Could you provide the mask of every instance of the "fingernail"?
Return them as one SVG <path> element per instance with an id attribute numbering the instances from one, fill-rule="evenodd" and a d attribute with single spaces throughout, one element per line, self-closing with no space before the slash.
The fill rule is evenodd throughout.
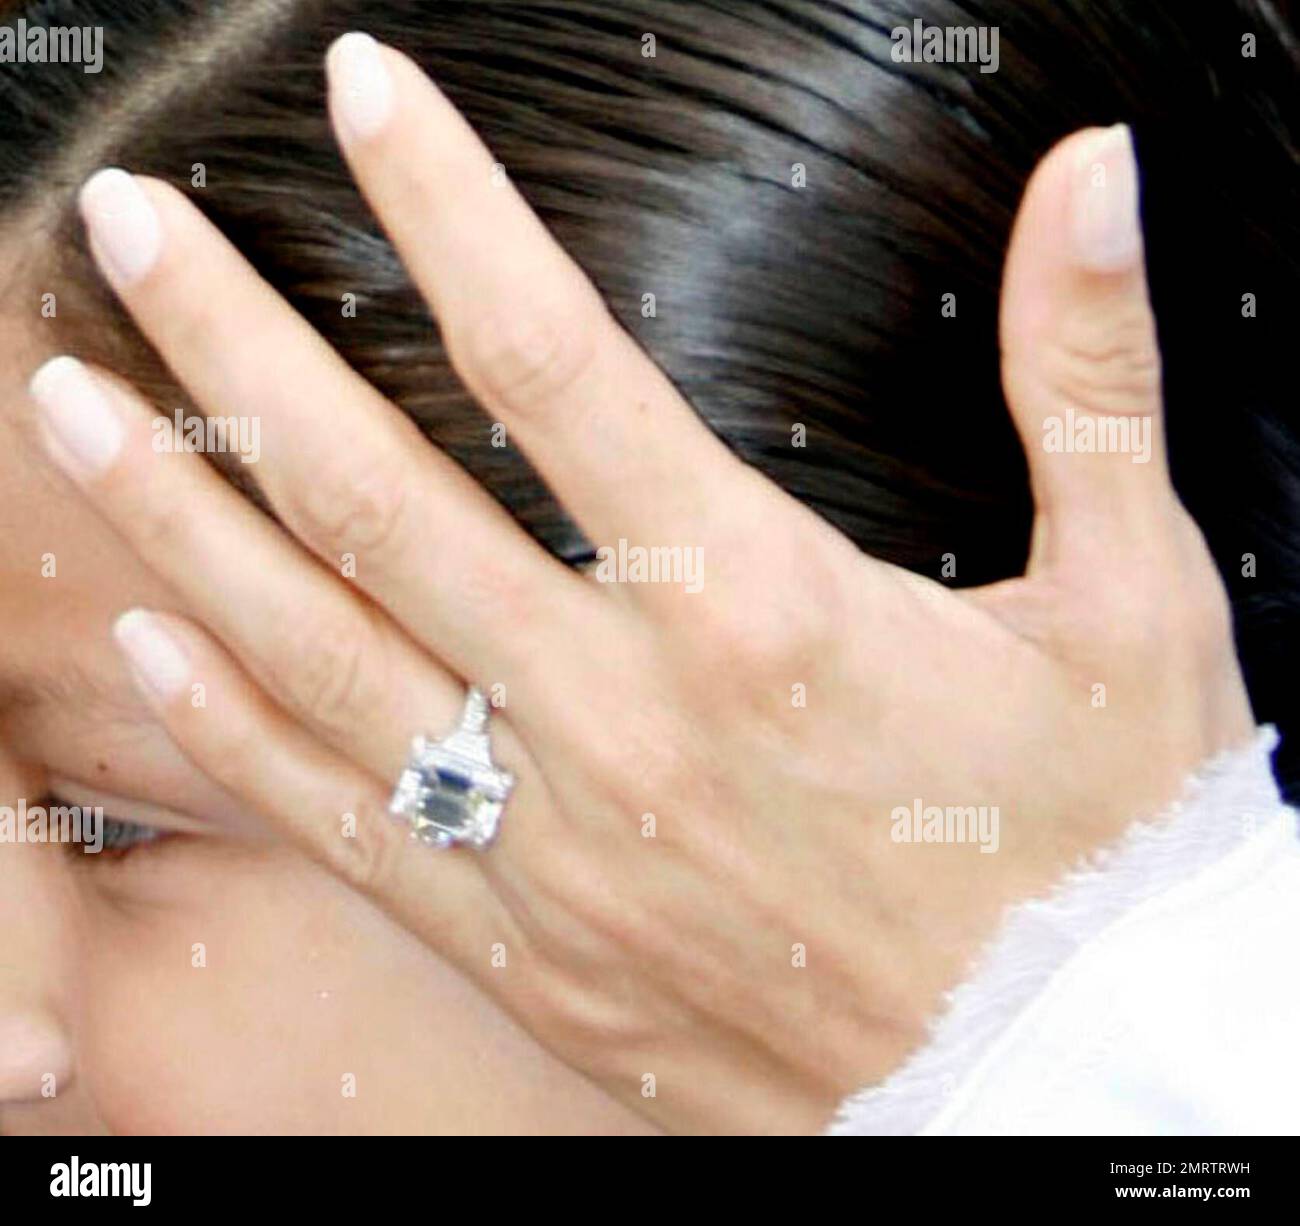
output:
<path id="1" fill-rule="evenodd" d="M 1132 266 L 1140 258 L 1142 243 L 1138 205 L 1138 177 L 1131 133 L 1127 125 L 1120 124 L 1094 135 L 1083 143 L 1077 154 L 1072 204 L 1073 243 L 1077 262 L 1087 270 L 1103 273 L 1120 272 Z"/>
<path id="2" fill-rule="evenodd" d="M 393 106 L 393 85 L 379 45 L 370 35 L 351 31 L 337 39 L 328 52 L 326 62 L 331 88 L 339 119 L 351 135 L 364 140 L 375 135 L 387 124 Z"/>
<path id="3" fill-rule="evenodd" d="M 113 464 L 121 450 L 124 437 L 123 425 L 103 388 L 83 364 L 71 356 L 59 356 L 48 361 L 35 372 L 29 383 L 29 392 L 40 407 L 44 439 L 51 458 L 74 479 L 83 480 L 99 476 Z"/>
<path id="4" fill-rule="evenodd" d="M 162 247 L 162 231 L 156 212 L 135 178 L 120 168 L 108 168 L 97 172 L 81 187 L 79 206 L 109 278 L 117 285 L 128 285 L 144 276 L 156 262 Z"/>
<path id="5" fill-rule="evenodd" d="M 119 616 L 113 627 L 114 638 L 128 660 L 137 683 L 149 699 L 167 701 L 182 691 L 190 681 L 191 671 L 187 656 L 173 636 L 166 631 L 157 617 L 142 609 L 132 609 Z"/>

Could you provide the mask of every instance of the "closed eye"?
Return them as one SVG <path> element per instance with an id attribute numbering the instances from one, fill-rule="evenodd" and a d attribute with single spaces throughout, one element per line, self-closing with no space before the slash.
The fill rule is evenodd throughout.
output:
<path id="1" fill-rule="evenodd" d="M 69 850 L 91 861 L 121 858 L 140 847 L 165 840 L 177 833 L 156 826 L 109 814 L 101 809 L 84 808 L 70 804 L 66 799 L 52 794 L 45 798 L 43 806 L 49 815 L 50 832 L 75 828 L 77 832 L 74 840 L 61 839 Z M 79 814 L 81 818 L 72 828 L 55 817 L 65 810 Z"/>
<path id="2" fill-rule="evenodd" d="M 167 832 L 155 827 L 146 825 L 129 820 L 111 817 L 105 814 L 102 824 L 102 852 L 122 854 L 143 844 L 152 842 L 168 837 Z"/>

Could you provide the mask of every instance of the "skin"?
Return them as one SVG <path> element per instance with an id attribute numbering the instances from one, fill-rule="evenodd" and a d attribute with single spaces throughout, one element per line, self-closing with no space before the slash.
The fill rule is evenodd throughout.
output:
<path id="1" fill-rule="evenodd" d="M 367 901 L 291 847 L 253 834 L 265 826 L 184 760 L 154 720 L 113 645 L 109 629 L 119 611 L 135 603 L 185 607 L 81 498 L 68 498 L 22 427 L 32 355 L 40 352 L 40 336 L 11 309 L 0 326 L 10 340 L 0 362 L 0 585 L 0 804 L 38 803 L 54 783 L 68 803 L 105 803 L 107 813 L 189 833 L 117 856 L 86 856 L 68 846 L 0 845 L 0 1134 L 174 1133 L 559 1132 L 644 1131 L 649 1127 L 550 1056 L 449 965 Z M 56 556 L 57 578 L 41 579 L 41 557 Z M 206 945 L 206 969 L 191 966 L 193 943 Z M 341 1077 L 355 1074 L 357 1096 L 344 1098 Z M 55 1097 L 41 1097 L 45 1075 L 54 1074 Z M 35 697 L 13 701 L 18 685 Z"/>
<path id="2" fill-rule="evenodd" d="M 160 455 L 150 445 L 155 409 L 111 372 L 44 373 L 32 418 L 52 460 L 172 590 L 116 630 L 159 722 L 204 780 L 318 862 L 460 970 L 561 1060 L 668 1129 L 817 1129 L 843 1094 L 885 1076 L 921 1041 L 927 1021 L 1011 903 L 1049 888 L 1068 867 L 1171 799 L 1194 766 L 1250 736 L 1251 718 L 1231 646 L 1226 601 L 1201 537 L 1173 495 L 1164 458 L 1158 362 L 1135 220 L 1122 196 L 1128 143 L 1091 130 L 1058 146 L 1030 183 L 1009 253 L 1002 313 L 1004 386 L 1028 455 L 1039 519 L 1026 577 L 963 595 L 878 564 L 726 453 L 610 318 L 578 268 L 555 246 L 458 115 L 410 61 L 385 48 L 356 76 L 356 44 L 331 54 L 331 114 L 350 166 L 440 322 L 453 362 L 492 420 L 502 422 L 595 541 L 700 544 L 710 571 L 698 595 L 671 584 L 596 584 L 555 564 L 310 332 L 182 197 L 160 183 L 132 180 L 107 207 L 103 180 L 82 196 L 100 268 L 182 383 L 211 414 L 256 403 L 264 424 L 258 480 L 288 532 L 269 526 L 192 454 Z M 486 855 L 413 849 L 383 811 L 411 729 L 452 726 L 466 678 L 509 695 L 494 719 L 494 752 L 519 780 L 499 842 Z M 891 840 L 889 813 L 919 796 L 934 804 L 996 804 L 1004 817 L 999 852 Z M 1044 451 L 1042 424 L 1066 411 L 1150 422 L 1152 459 Z M 1121 201 L 1104 227 L 1080 182 L 1100 165 Z M 125 204 L 150 219 L 125 255 L 104 226 Z M 337 433 L 308 428 L 320 403 L 332 405 Z M 240 558 L 215 579 L 194 558 Z"/>

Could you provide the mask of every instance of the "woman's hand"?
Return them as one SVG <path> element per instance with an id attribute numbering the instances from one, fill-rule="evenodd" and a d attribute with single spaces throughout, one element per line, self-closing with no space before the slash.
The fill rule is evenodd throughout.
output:
<path id="1" fill-rule="evenodd" d="M 117 634 L 160 718 L 192 760 L 464 969 L 546 1044 L 616 1094 L 672 1128 L 818 1128 L 842 1095 L 886 1074 L 922 1039 L 926 1021 L 1010 903 L 1047 887 L 1078 858 L 1169 801 L 1193 767 L 1251 732 L 1221 585 L 1199 534 L 1171 491 L 1164 451 L 1156 344 L 1145 288 L 1130 148 L 1125 131 L 1078 133 L 1050 154 L 1029 186 L 1009 255 L 1003 302 L 1004 384 L 1029 460 L 1038 516 L 1027 576 L 963 594 L 876 562 L 728 453 L 620 327 L 443 96 L 402 55 L 350 35 L 330 53 L 330 107 L 349 165 L 436 315 L 454 364 L 492 422 L 502 422 L 597 546 L 674 547 L 703 563 L 701 583 L 601 583 L 554 562 L 483 492 L 339 359 L 178 192 L 113 172 L 91 182 L 82 200 L 100 265 L 139 324 L 207 414 L 261 416 L 260 486 L 289 533 L 272 525 L 196 456 L 154 451 L 155 408 L 116 378 L 63 361 L 44 368 L 32 385 L 51 452 L 178 593 L 177 613 L 129 614 Z M 456 723 L 466 679 L 504 700 L 491 725 L 495 756 L 519 781 L 490 852 L 428 853 L 384 812 L 413 733 L 440 736 Z M 894 814 L 932 806 L 987 807 L 984 845 L 898 841 L 913 828 Z M 1125 422 L 1130 451 L 1080 452 L 1078 431 Z M 1047 451 L 1055 418 L 1077 446 Z"/>

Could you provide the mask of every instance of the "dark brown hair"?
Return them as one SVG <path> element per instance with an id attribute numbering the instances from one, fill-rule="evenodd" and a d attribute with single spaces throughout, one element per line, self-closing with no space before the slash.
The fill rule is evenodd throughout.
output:
<path id="1" fill-rule="evenodd" d="M 537 2 L 58 0 L 12 8 L 5 20 L 106 28 L 103 73 L 44 65 L 0 65 L 0 214 L 26 257 L 10 292 L 58 294 L 57 345 L 122 370 L 170 409 L 186 403 L 92 271 L 72 205 L 78 185 L 97 167 L 114 163 L 173 182 L 188 194 L 349 360 L 482 481 L 550 548 L 577 562 L 588 547 L 515 451 L 491 447 L 488 425 L 449 370 L 432 320 L 354 188 L 335 149 L 323 109 L 323 51 L 337 34 L 359 27 L 413 55 L 465 111 L 553 230 L 590 273 L 617 314 L 730 446 L 873 553 L 938 578 L 940 557 L 955 554 L 959 585 L 987 582 L 1023 568 L 1031 514 L 1021 451 L 1000 398 L 995 317 L 1002 256 L 1019 195 L 1034 163 L 1059 136 L 1087 124 L 1129 121 L 1138 138 L 1151 283 L 1163 346 L 1173 478 L 1212 546 L 1235 602 L 1239 643 L 1258 716 L 1291 727 L 1297 707 L 1296 628 L 1300 596 L 1300 464 L 1290 350 L 1297 268 L 1296 44 L 1287 3 L 1264 0 L 970 0 L 644 0 Z M 931 25 L 997 25 L 1000 65 L 895 63 L 889 31 L 917 17 Z M 1287 736 L 1279 762 L 1294 799 L 1300 792 L 1300 754 Z M 1242 294 L 1256 295 L 1257 316 L 1242 318 Z M 340 310 L 345 292 L 359 300 L 355 319 Z M 795 424 L 806 427 L 806 447 L 791 445 Z"/>

